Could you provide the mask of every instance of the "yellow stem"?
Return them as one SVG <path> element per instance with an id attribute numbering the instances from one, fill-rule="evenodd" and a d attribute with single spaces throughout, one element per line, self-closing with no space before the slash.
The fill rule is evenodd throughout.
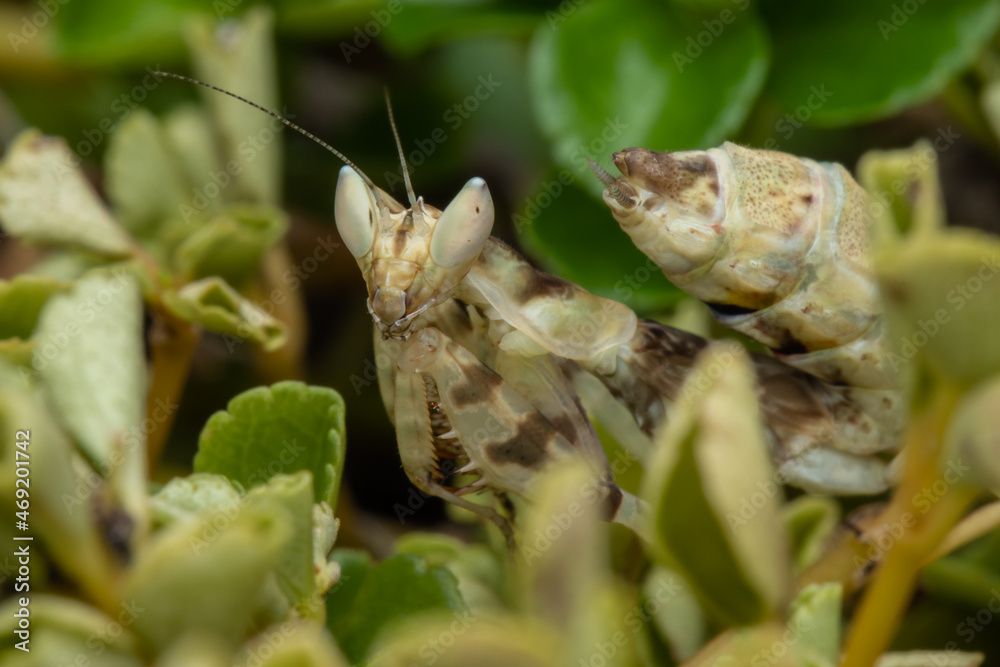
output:
<path id="1" fill-rule="evenodd" d="M 192 359 L 200 339 L 200 328 L 174 316 L 164 308 L 154 308 L 152 312 L 153 322 L 149 337 L 152 354 L 151 375 L 146 414 L 153 427 L 147 437 L 148 468 L 151 474 L 161 456 L 171 429 L 190 369 Z"/>
<path id="2" fill-rule="evenodd" d="M 928 555 L 935 551 L 975 497 L 976 490 L 958 485 L 949 485 L 942 494 L 927 494 L 941 478 L 939 466 L 943 434 L 960 393 L 954 387 L 940 386 L 920 414 L 912 419 L 905 437 L 905 470 L 903 479 L 881 520 L 902 529 L 898 540 L 892 545 L 880 566 L 855 615 L 846 642 L 842 667 L 871 667 L 882 653 L 888 649 L 902 619 L 916 585 L 917 576 Z"/>

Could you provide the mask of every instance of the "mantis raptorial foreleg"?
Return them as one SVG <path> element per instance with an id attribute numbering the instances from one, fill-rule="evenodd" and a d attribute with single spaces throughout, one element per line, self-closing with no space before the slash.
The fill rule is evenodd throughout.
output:
<path id="1" fill-rule="evenodd" d="M 395 420 L 404 467 L 419 488 L 485 516 L 505 530 L 504 522 L 494 509 L 466 502 L 459 496 L 485 488 L 530 498 L 533 485 L 553 467 L 584 458 L 595 474 L 588 492 L 594 502 L 600 502 L 605 517 L 637 527 L 638 502 L 615 486 L 608 465 L 590 426 L 573 415 L 581 410 L 571 395 L 562 395 L 558 377 L 551 376 L 545 360 L 536 360 L 507 367 L 519 381 L 540 380 L 558 393 L 544 404 L 550 415 L 544 415 L 506 380 L 435 327 L 423 327 L 403 345 L 396 364 Z M 449 475 L 441 464 L 443 450 L 463 464 L 454 472 L 481 476 L 476 481 L 460 488 L 446 486 Z M 429 403 L 441 409 L 437 425 L 428 411 Z"/>

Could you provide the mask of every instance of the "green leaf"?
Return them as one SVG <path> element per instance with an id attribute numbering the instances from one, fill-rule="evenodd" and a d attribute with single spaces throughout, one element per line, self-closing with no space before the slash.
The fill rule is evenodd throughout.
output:
<path id="1" fill-rule="evenodd" d="M 313 498 L 312 479 L 309 471 L 304 470 L 290 475 L 275 475 L 264 485 L 254 487 L 248 491 L 246 498 L 249 507 L 281 507 L 287 517 L 286 525 L 291 533 L 286 545 L 281 552 L 275 571 L 279 585 L 291 604 L 305 617 L 314 616 L 324 607 L 318 597 L 314 568 L 313 549 Z"/>
<path id="2" fill-rule="evenodd" d="M 642 496 L 650 503 L 655 552 L 665 565 L 677 569 L 690 582 L 710 614 L 729 625 L 757 624 L 782 609 L 791 591 L 789 547 L 779 513 L 781 494 L 766 441 L 756 395 L 754 373 L 745 349 L 733 342 L 714 342 L 698 356 L 669 424 L 658 438 L 654 457 L 649 463 Z"/>
<path id="3" fill-rule="evenodd" d="M 544 180 L 540 190 L 528 200 L 528 205 L 513 217 L 514 225 L 524 246 L 546 269 L 599 295 L 617 300 L 639 311 L 659 310 L 677 303 L 685 294 L 669 282 L 656 265 L 639 251 L 628 236 L 618 225 L 604 204 L 592 198 L 576 185 L 571 184 L 574 178 L 567 169 Z M 593 261 L 600 256 L 601 262 Z"/>
<path id="4" fill-rule="evenodd" d="M 365 659 L 372 643 L 378 634 L 394 623 L 421 612 L 433 610 L 443 610 L 458 613 L 466 611 L 454 577 L 448 570 L 438 567 L 429 567 L 424 559 L 411 554 L 400 554 L 385 560 L 371 568 L 360 587 L 350 611 L 340 627 L 334 629 L 340 645 L 350 662 L 356 663 Z"/>
<path id="5" fill-rule="evenodd" d="M 815 496 L 801 496 L 786 504 L 782 509 L 782 516 L 791 541 L 796 570 L 800 572 L 814 562 L 821 555 L 829 537 L 840 521 L 840 506 L 831 498 Z"/>
<path id="6" fill-rule="evenodd" d="M 502 666 L 533 667 L 553 667 L 570 664 L 565 658 L 566 641 L 538 620 L 524 617 L 514 618 L 492 614 L 456 617 L 452 615 L 426 614 L 413 619 L 384 637 L 376 646 L 378 650 L 370 663 L 371 667 L 407 667 L 430 663 L 437 667 Z M 446 647 L 440 643 L 429 643 L 439 637 L 455 638 L 452 645 Z"/>
<path id="7" fill-rule="evenodd" d="M 19 620 L 14 614 L 20 607 L 19 596 L 10 596 L 0 608 L 0 631 L 6 639 L 0 651 L 0 662 L 7 667 L 37 667 L 55 665 L 72 665 L 82 656 L 100 656 L 101 667 L 139 667 L 145 663 L 139 658 L 142 648 L 134 634 L 127 629 L 134 615 L 134 609 L 124 604 L 117 612 L 119 619 L 113 618 L 79 601 L 32 590 L 30 598 L 30 630 L 29 653 L 14 648 L 13 644 L 22 640 L 15 634 Z"/>
<path id="8" fill-rule="evenodd" d="M 484 544 L 468 543 L 451 536 L 436 533 L 413 531 L 401 536 L 394 541 L 395 553 L 411 553 L 426 559 L 429 565 L 446 567 L 456 576 L 462 598 L 470 608 L 501 607 L 500 599 L 503 594 L 505 582 L 501 563 L 496 553 Z"/>
<path id="9" fill-rule="evenodd" d="M 89 2 L 60 4 L 53 16 L 56 47 L 59 53 L 65 60 L 81 65 L 85 63 L 102 64 L 148 62 L 155 58 L 175 56 L 181 52 L 182 43 L 178 35 L 181 26 L 193 16 L 207 12 L 212 5 L 196 0 L 152 0 L 144 2 L 129 0 L 93 0 Z"/>
<path id="10" fill-rule="evenodd" d="M 186 195 L 180 165 L 166 134 L 157 119 L 147 110 L 140 108 L 128 116 L 111 136 L 104 162 L 108 197 L 119 220 L 133 235 L 149 237 L 154 234 L 165 219 L 179 216 L 179 207 Z"/>
<path id="11" fill-rule="evenodd" d="M 536 13 L 503 8 L 481 0 L 442 0 L 414 2 L 392 0 L 373 10 L 369 18 L 377 19 L 373 26 L 384 21 L 381 38 L 387 48 L 404 57 L 411 57 L 433 46 L 462 39 L 487 39 L 508 38 L 519 39 L 528 37 L 538 24 L 538 17 Z M 360 37 L 352 35 L 355 39 L 348 43 L 353 47 L 362 42 Z M 355 53 L 342 47 L 345 57 Z M 367 21 L 361 25 L 367 29 Z"/>
<path id="12" fill-rule="evenodd" d="M 138 281 L 123 267 L 110 271 L 97 270 L 78 280 L 69 293 L 53 295 L 42 311 L 36 332 L 36 352 L 32 367 L 40 373 L 44 387 L 64 426 L 100 471 L 105 471 L 108 483 L 136 526 L 136 535 L 142 535 L 147 524 L 145 432 L 142 428 L 146 391 L 146 364 L 143 340 L 143 303 Z"/>
<path id="13" fill-rule="evenodd" d="M 118 574 L 118 556 L 106 539 L 106 526 L 101 525 L 102 519 L 119 518 L 105 500 L 109 495 L 106 483 L 82 458 L 60 428 L 38 390 L 23 371 L 0 363 L 0 493 L 3 509 L 14 512 L 16 463 L 27 453 L 31 471 L 30 494 L 30 527 L 40 539 L 39 545 L 67 578 L 73 581 L 94 600 L 106 608 L 114 603 L 114 582 Z M 18 432 L 28 430 L 27 437 L 18 437 Z M 26 441 L 24 448 L 15 443 Z"/>
<path id="14" fill-rule="evenodd" d="M 340 568 L 340 576 L 336 584 L 326 595 L 327 625 L 332 629 L 341 627 L 351 609 L 365 579 L 372 566 L 372 558 L 367 552 L 355 549 L 338 548 L 334 550 L 330 557 L 331 562 L 337 563 Z"/>
<path id="15" fill-rule="evenodd" d="M 171 480 L 151 497 L 150 501 L 155 520 L 160 523 L 167 524 L 180 520 L 189 519 L 199 514 L 237 506 L 241 501 L 240 490 L 236 488 L 228 478 L 222 475 L 207 473 L 195 473 L 185 477 L 176 477 Z"/>
<path id="16" fill-rule="evenodd" d="M 599 494 L 593 491 L 601 485 L 592 469 L 581 461 L 559 468 L 541 479 L 533 489 L 532 506 L 525 514 L 517 557 L 524 563 L 514 573 L 520 589 L 518 597 L 529 616 L 538 618 L 567 638 L 566 664 L 587 663 L 594 650 L 592 642 L 625 630 L 624 618 L 628 612 L 628 606 L 610 579 L 607 566 L 607 548 L 600 522 Z M 620 647 L 623 664 L 631 649 Z"/>
<path id="17" fill-rule="evenodd" d="M 672 656 L 680 664 L 695 654 L 705 644 L 707 628 L 704 615 L 690 586 L 676 571 L 660 566 L 653 566 L 643 584 L 643 591 L 647 600 L 662 598 L 666 589 L 670 594 L 668 601 L 657 612 L 652 614 L 652 622 L 664 639 L 668 642 Z"/>
<path id="18" fill-rule="evenodd" d="M 222 474 L 247 489 L 263 484 L 276 474 L 289 474 L 305 469 L 312 473 L 314 500 L 335 507 L 345 453 L 343 400 L 335 390 L 288 381 L 249 390 L 230 400 L 226 410 L 215 413 L 207 422 L 200 436 L 194 467 L 196 471 Z"/>
<path id="19" fill-rule="evenodd" d="M 858 182 L 873 196 L 870 213 L 876 241 L 894 240 L 908 233 L 931 232 L 944 226 L 946 221 L 944 201 L 937 169 L 937 153 L 929 140 L 919 140 L 912 148 L 886 151 L 876 150 L 867 151 L 858 162 L 857 171 Z"/>
<path id="20" fill-rule="evenodd" d="M 938 376 L 954 382 L 970 384 L 1000 371 L 1000 340 L 995 333 L 1000 330 L 1000 277 L 1000 238 L 975 230 L 948 227 L 939 233 L 914 236 L 876 256 L 876 268 L 885 307 L 889 329 L 890 352 L 888 362 L 892 368 L 912 378 L 918 376 L 917 371 L 926 368 Z"/>
<path id="21" fill-rule="evenodd" d="M 831 665 L 837 664 L 840 651 L 840 628 L 842 588 L 840 584 L 812 584 L 803 589 L 792 602 L 789 613 L 789 628 L 795 628 L 794 634 L 799 640 L 796 646 L 797 652 L 807 659 L 820 660 Z"/>
<path id="22" fill-rule="evenodd" d="M 15 338 L 26 340 L 31 337 L 37 323 L 42 307 L 53 294 L 63 288 L 63 282 L 48 277 L 22 274 L 10 280 L 0 280 L 0 340 Z"/>
<path id="23" fill-rule="evenodd" d="M 219 512 L 200 521 L 178 523 L 157 534 L 156 538 L 137 554 L 122 599 L 131 600 L 144 611 L 136 615 L 134 629 L 151 644 L 161 650 L 190 630 L 213 635 L 235 646 L 244 636 L 268 576 L 277 566 L 284 554 L 292 534 L 288 513 L 277 505 L 241 508 L 235 517 Z"/>
<path id="24" fill-rule="evenodd" d="M 530 51 L 530 71 L 534 105 L 542 128 L 552 141 L 555 160 L 599 195 L 602 186 L 590 175 L 585 160 L 602 158 L 625 146 L 641 146 L 656 150 L 679 150 L 714 146 L 741 126 L 764 82 L 768 64 L 768 45 L 764 28 L 752 10 L 728 9 L 729 24 L 719 23 L 721 29 L 708 48 L 700 48 L 695 40 L 706 30 L 703 15 L 650 0 L 593 0 L 582 5 L 556 26 L 540 25 Z"/>
<path id="25" fill-rule="evenodd" d="M 99 199 L 79 168 L 80 159 L 72 153 L 63 139 L 44 136 L 34 129 L 23 132 L 12 142 L 0 167 L 0 221 L 5 231 L 25 241 L 47 245 L 68 245 L 109 256 L 124 256 L 130 253 L 131 241 Z"/>
<path id="26" fill-rule="evenodd" d="M 1000 423 L 996 420 L 1000 410 L 1000 376 L 994 376 L 976 387 L 961 398 L 952 417 L 949 422 L 945 436 L 945 443 L 941 461 L 948 482 L 974 486 L 1000 493 Z"/>
<path id="27" fill-rule="evenodd" d="M 229 206 L 206 221 L 200 220 L 191 213 L 184 213 L 185 223 L 198 222 L 192 226 L 190 235 L 175 249 L 173 262 L 179 274 L 189 280 L 212 276 L 219 276 L 231 285 L 242 286 L 258 272 L 264 254 L 283 237 L 288 227 L 288 218 L 281 210 L 268 207 L 236 204 Z"/>
<path id="28" fill-rule="evenodd" d="M 268 351 L 281 347 L 285 343 L 286 331 L 284 324 L 242 296 L 222 279 L 217 277 L 209 277 L 186 285 L 176 291 L 165 291 L 162 296 L 164 304 L 177 315 L 185 320 L 197 323 L 209 330 L 233 338 L 226 343 L 232 350 L 232 343 L 241 343 L 246 340 L 251 340 L 260 344 Z"/>
<path id="29" fill-rule="evenodd" d="M 984 602 L 998 601 L 994 605 L 1000 602 L 1000 573 L 993 569 L 958 556 L 949 556 L 929 564 L 921 573 L 922 588 L 935 598 L 951 602 L 974 609 L 983 607 Z"/>
<path id="30" fill-rule="evenodd" d="M 773 66 L 767 89 L 789 109 L 800 109 L 799 120 L 828 125 L 842 125 L 887 116 L 923 101 L 941 91 L 948 81 L 968 67 L 1000 23 L 1000 3 L 995 0 L 954 0 L 950 2 L 900 2 L 896 0 L 851 0 L 835 3 L 764 2 L 761 9 L 773 36 Z"/>
<path id="31" fill-rule="evenodd" d="M 875 662 L 875 667 L 977 667 L 983 663 L 985 656 L 981 653 L 959 652 L 960 651 L 917 651 L 885 653 Z"/>
<path id="32" fill-rule="evenodd" d="M 269 8 L 257 5 L 250 8 L 243 17 L 232 22 L 223 34 L 214 21 L 208 18 L 192 22 L 185 31 L 196 77 L 228 90 L 239 91 L 241 95 L 268 109 L 276 109 L 278 105 L 277 75 L 273 39 L 273 15 Z M 227 184 L 219 187 L 225 189 L 228 201 L 246 201 L 274 205 L 280 202 L 282 164 L 281 131 L 284 125 L 249 105 L 214 91 L 203 90 L 204 98 L 222 138 Z"/>
<path id="33" fill-rule="evenodd" d="M 288 621 L 271 630 L 266 630 L 248 643 L 234 661 L 225 664 L 242 665 L 253 665 L 259 667 L 347 667 L 347 663 L 328 633 L 324 632 L 322 626 L 316 622 L 296 622 Z M 281 640 L 276 642 L 270 632 L 280 632 Z"/>

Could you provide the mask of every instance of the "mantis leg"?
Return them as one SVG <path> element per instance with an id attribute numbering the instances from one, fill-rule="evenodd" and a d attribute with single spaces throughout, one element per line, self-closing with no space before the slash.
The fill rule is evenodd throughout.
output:
<path id="1" fill-rule="evenodd" d="M 430 493 L 449 500 L 485 488 L 530 499 L 535 481 L 556 466 L 583 457 L 595 472 L 591 485 L 581 491 L 583 501 L 601 503 L 604 516 L 638 525 L 638 502 L 613 485 L 603 453 L 598 461 L 586 449 L 571 443 L 559 429 L 508 382 L 469 351 L 432 326 L 417 332 L 403 347 L 397 362 L 396 425 L 403 465 L 413 482 Z M 447 473 L 440 464 L 445 447 L 457 451 L 456 459 L 469 462 L 456 472 L 480 474 L 481 478 L 462 488 L 446 487 Z M 515 365 L 515 381 L 526 382 L 531 378 L 546 378 L 545 364 L 533 368 Z M 498 515 L 494 509 L 460 502 L 462 506 L 496 522 Z M 432 423 L 426 405 L 433 400 L 443 412 L 437 427 Z M 548 404 L 558 422 L 559 405 L 557 401 Z M 455 441 L 446 443 L 440 430 L 446 428 Z"/>

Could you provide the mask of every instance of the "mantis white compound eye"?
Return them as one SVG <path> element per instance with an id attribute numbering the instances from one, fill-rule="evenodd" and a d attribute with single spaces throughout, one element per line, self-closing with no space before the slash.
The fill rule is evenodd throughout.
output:
<path id="1" fill-rule="evenodd" d="M 491 195 L 484 180 L 477 177 L 469 180 L 458 194 L 445 209 L 436 223 L 431 239 L 430 250 L 431 259 L 439 266 L 446 268 L 459 266 L 476 257 L 481 251 L 491 232 L 494 220 L 494 207 Z"/>
<path id="2" fill-rule="evenodd" d="M 343 166 L 339 173 L 335 199 L 335 219 L 338 230 L 346 246 L 354 257 L 359 258 L 367 254 L 373 245 L 375 230 L 375 221 L 378 214 L 377 208 L 367 183 L 363 179 L 355 170 L 348 166 Z"/>

